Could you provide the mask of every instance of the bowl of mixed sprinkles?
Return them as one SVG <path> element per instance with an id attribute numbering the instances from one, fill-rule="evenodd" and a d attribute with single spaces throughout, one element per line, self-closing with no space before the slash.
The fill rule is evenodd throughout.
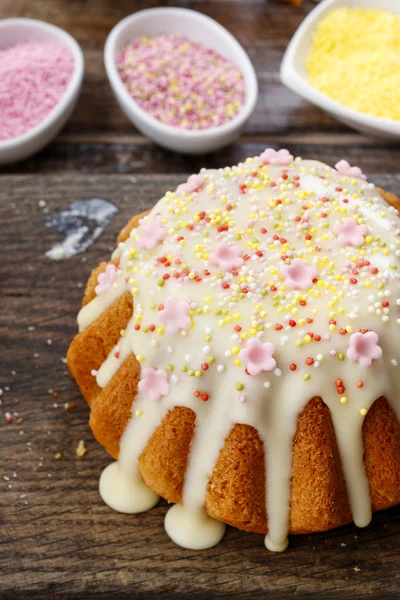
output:
<path id="1" fill-rule="evenodd" d="M 258 92 L 257 78 L 249 57 L 235 38 L 224 28 L 211 18 L 192 10 L 176 8 L 156 8 L 137 12 L 121 21 L 111 32 L 106 41 L 104 56 L 107 75 L 115 96 L 122 110 L 135 127 L 148 137 L 162 146 L 175 151 L 191 154 L 198 154 L 216 150 L 234 141 L 238 136 L 255 108 Z"/>
<path id="2" fill-rule="evenodd" d="M 325 0 L 308 15 L 295 34 L 288 47 L 281 65 L 281 79 L 286 86 L 341 121 L 360 132 L 389 139 L 400 139 L 400 2 L 396 0 Z"/>

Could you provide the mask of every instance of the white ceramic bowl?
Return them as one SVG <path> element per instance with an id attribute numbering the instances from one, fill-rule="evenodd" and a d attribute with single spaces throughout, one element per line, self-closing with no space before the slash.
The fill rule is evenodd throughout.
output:
<path id="1" fill-rule="evenodd" d="M 309 83 L 306 68 L 306 62 L 313 36 L 320 21 L 331 11 L 341 7 L 385 10 L 400 15 L 400 0 L 325 0 L 313 10 L 302 23 L 296 32 L 287 49 L 282 62 L 280 75 L 283 83 L 290 89 L 327 112 L 335 118 L 356 130 L 366 134 L 389 139 L 400 139 L 400 122 L 384 118 L 373 117 L 338 103 L 316 89 Z"/>
<path id="2" fill-rule="evenodd" d="M 104 56 L 106 71 L 115 96 L 121 108 L 130 121 L 145 135 L 166 148 L 188 154 L 199 154 L 216 150 L 234 141 L 238 136 L 255 108 L 258 94 L 257 78 L 250 60 L 242 47 L 230 33 L 213 19 L 193 10 L 177 8 L 154 8 L 137 12 L 124 19 L 113 28 L 106 41 Z M 129 95 L 120 77 L 116 64 L 116 56 L 129 42 L 141 35 L 155 36 L 162 34 L 183 33 L 186 37 L 200 42 L 234 62 L 244 75 L 246 94 L 245 103 L 240 112 L 230 121 L 220 126 L 200 131 L 185 130 L 164 124 L 147 113 Z"/>
<path id="3" fill-rule="evenodd" d="M 54 138 L 67 121 L 73 110 L 79 95 L 84 73 L 84 60 L 80 47 L 73 37 L 63 30 L 53 25 L 34 19 L 15 18 L 0 20 L 0 49 L 25 41 L 37 41 L 56 42 L 67 46 L 73 54 L 75 67 L 65 93 L 59 102 L 44 120 L 21 136 L 0 142 L 0 166 L 25 159 L 40 150 Z"/>

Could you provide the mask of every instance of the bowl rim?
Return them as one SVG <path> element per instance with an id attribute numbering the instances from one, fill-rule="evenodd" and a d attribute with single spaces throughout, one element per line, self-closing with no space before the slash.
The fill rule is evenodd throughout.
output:
<path id="1" fill-rule="evenodd" d="M 331 98 L 314 87 L 298 70 L 294 65 L 294 60 L 300 44 L 306 36 L 313 35 L 319 22 L 325 15 L 339 7 L 351 7 L 351 0 L 324 0 L 309 13 L 299 26 L 289 43 L 281 63 L 280 76 L 282 83 L 288 88 L 320 108 L 344 120 L 353 122 L 360 126 L 366 126 L 384 133 L 400 136 L 400 121 L 383 117 L 376 117 L 344 105 Z M 377 8 L 381 8 L 379 0 L 376 0 Z"/>
<path id="2" fill-rule="evenodd" d="M 19 136 L 5 140 L 0 140 L 0 151 L 9 150 L 28 143 L 45 132 L 49 128 L 53 125 L 66 110 L 71 103 L 75 94 L 80 87 L 83 79 L 84 71 L 84 58 L 80 46 L 73 36 L 61 28 L 57 26 L 38 19 L 24 18 L 9 18 L 0 20 L 0 36 L 2 30 L 10 26 L 21 25 L 23 28 L 28 25 L 35 28 L 39 31 L 51 31 L 57 36 L 59 40 L 71 50 L 74 61 L 74 69 L 63 96 L 46 117 L 35 126 L 23 134 Z"/>
<path id="3" fill-rule="evenodd" d="M 104 49 L 104 61 L 107 75 L 111 86 L 115 94 L 129 104 L 138 118 L 145 122 L 147 126 L 158 129 L 158 131 L 170 136 L 178 135 L 185 139 L 208 139 L 220 134 L 224 134 L 241 127 L 253 113 L 258 97 L 258 85 L 256 73 L 248 54 L 234 36 L 224 27 L 210 17 L 192 9 L 173 7 L 156 7 L 137 11 L 126 17 L 116 24 L 107 37 Z M 125 28 L 142 16 L 156 13 L 174 13 L 178 16 L 183 13 L 191 18 L 200 20 L 236 47 L 245 64 L 245 70 L 249 80 L 245 87 L 246 93 L 245 102 L 241 110 L 233 119 L 221 125 L 201 130 L 189 130 L 165 124 L 149 114 L 130 96 L 123 83 L 117 68 L 115 58 L 115 47 L 118 40 Z"/>

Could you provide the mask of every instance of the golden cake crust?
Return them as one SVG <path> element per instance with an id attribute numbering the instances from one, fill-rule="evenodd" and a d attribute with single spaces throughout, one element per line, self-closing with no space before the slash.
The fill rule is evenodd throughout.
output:
<path id="1" fill-rule="evenodd" d="M 308 533 L 327 530 L 351 522 L 352 518 L 330 411 L 321 398 L 311 398 L 298 419 L 296 432 L 293 442 L 293 458 L 289 533 Z M 131 415 L 140 375 L 140 365 L 132 353 L 104 389 L 99 388 L 91 372 L 99 368 L 120 337 L 120 330 L 125 328 L 132 315 L 133 303 L 131 293 L 127 292 L 86 329 L 75 337 L 69 349 L 67 358 L 69 367 L 91 409 L 90 425 L 97 440 L 117 460 L 119 452 L 119 441 Z M 255 429 L 249 425 L 235 424 L 226 439 L 208 484 L 205 504 L 207 512 L 214 518 L 244 530 L 265 533 L 268 528 L 265 506 L 266 486 L 264 447 Z M 140 470 L 147 485 L 170 502 L 182 503 L 182 488 L 195 425 L 195 413 L 188 408 L 176 407 L 169 412 L 151 437 L 140 458 Z M 364 460 L 370 488 L 373 510 L 381 510 L 400 503 L 400 425 L 385 398 L 378 398 L 366 416 L 363 426 Z M 108 266 L 104 261 L 93 271 L 84 294 L 83 305 L 94 299 L 97 276 Z M 118 241 L 125 241 L 144 213 L 132 218 L 119 235 Z M 379 190 L 383 198 L 392 205 L 400 209 L 400 200 L 393 194 Z"/>

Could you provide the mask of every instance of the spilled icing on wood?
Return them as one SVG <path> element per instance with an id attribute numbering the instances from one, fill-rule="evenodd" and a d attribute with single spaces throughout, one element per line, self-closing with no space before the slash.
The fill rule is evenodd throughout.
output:
<path id="1" fill-rule="evenodd" d="M 71 204 L 69 208 L 61 211 L 47 219 L 46 223 L 46 227 L 56 227 L 63 237 L 62 241 L 58 243 L 46 252 L 46 256 L 53 260 L 64 260 L 83 252 L 99 237 L 115 215 L 118 210 L 111 202 L 100 198 L 91 198 L 77 201 Z"/>

